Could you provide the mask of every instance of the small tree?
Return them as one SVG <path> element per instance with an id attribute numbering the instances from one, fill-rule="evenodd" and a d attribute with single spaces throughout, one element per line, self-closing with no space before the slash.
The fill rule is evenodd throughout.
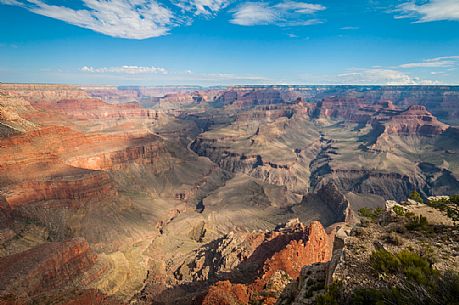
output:
<path id="1" fill-rule="evenodd" d="M 416 191 L 412 191 L 409 196 L 409 199 L 411 199 L 419 203 L 423 203 L 423 200 L 420 194 Z"/>

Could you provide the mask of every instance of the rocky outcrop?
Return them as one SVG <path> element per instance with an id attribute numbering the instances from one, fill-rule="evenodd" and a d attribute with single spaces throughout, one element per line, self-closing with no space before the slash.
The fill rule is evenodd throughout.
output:
<path id="1" fill-rule="evenodd" d="M 425 182 L 421 176 L 415 176 L 403 175 L 399 173 L 354 169 L 335 169 L 324 175 L 319 179 L 315 186 L 317 190 L 332 182 L 337 186 L 339 190 L 345 192 L 349 191 L 357 193 L 368 193 L 382 196 L 387 199 L 392 199 L 403 200 L 413 189 L 420 188 L 425 185 Z"/>
<path id="2" fill-rule="evenodd" d="M 414 105 L 403 111 L 389 118 L 387 121 L 383 122 L 385 129 L 385 133 L 389 134 L 406 135 L 416 135 L 430 137 L 438 135 L 444 132 L 449 126 L 439 121 L 429 112 L 427 111 L 426 106 Z"/>
<path id="3" fill-rule="evenodd" d="M 260 302 L 264 304 L 274 304 L 288 284 L 294 279 L 298 277 L 303 267 L 318 262 L 325 262 L 329 261 L 331 257 L 332 247 L 330 239 L 319 222 L 312 222 L 307 228 L 303 227 L 301 223 L 293 221 L 289 223 L 284 227 L 278 229 L 280 233 L 284 230 L 287 232 L 294 228 L 295 238 L 289 241 L 284 247 L 277 251 L 275 247 L 266 247 L 262 243 L 257 250 L 265 248 L 267 252 L 276 252 L 264 256 L 260 253 L 255 252 L 246 260 L 249 261 L 258 256 L 258 259 L 266 257 L 260 270 L 254 274 L 258 275 L 253 281 L 248 278 L 243 281 L 244 285 L 238 284 L 237 281 L 233 284 L 227 281 L 219 282 L 210 288 L 204 298 L 203 304 L 233 304 L 234 300 L 239 304 L 248 304 L 251 302 Z M 243 265 L 244 261 L 240 263 Z"/>

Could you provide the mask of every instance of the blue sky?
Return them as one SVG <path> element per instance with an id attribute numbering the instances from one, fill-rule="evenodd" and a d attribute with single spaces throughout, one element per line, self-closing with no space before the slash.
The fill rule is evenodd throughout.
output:
<path id="1" fill-rule="evenodd" d="M 158 85 L 309 84 L 459 84 L 459 0 L 337 0 L 297 1 L 287 0 L 265 1 L 199 0 L 81 0 L 0 0 L 0 82 L 25 82 L 120 85 L 127 84 Z"/>

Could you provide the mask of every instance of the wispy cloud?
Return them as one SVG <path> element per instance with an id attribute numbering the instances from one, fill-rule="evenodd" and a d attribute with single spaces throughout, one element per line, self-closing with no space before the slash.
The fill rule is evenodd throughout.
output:
<path id="1" fill-rule="evenodd" d="M 191 12 L 195 15 L 213 16 L 219 11 L 223 9 L 228 6 L 231 2 L 231 0 L 172 0 L 171 2 L 176 6 L 180 8 L 184 12 Z"/>
<path id="2" fill-rule="evenodd" d="M 152 81 L 158 82 L 157 81 L 173 83 L 195 83 L 227 84 L 248 83 L 258 83 L 269 82 L 268 78 L 262 76 L 230 73 L 205 73 L 193 72 L 192 70 L 176 71 L 169 71 L 165 68 L 150 66 L 126 66 L 106 67 L 101 67 L 83 66 L 80 71 L 88 74 L 88 76 L 99 77 L 106 79 L 110 79 L 145 82 Z"/>
<path id="3" fill-rule="evenodd" d="M 361 28 L 354 26 L 344 26 L 346 27 L 342 27 L 339 29 L 344 30 L 357 30 Z"/>
<path id="4" fill-rule="evenodd" d="M 349 84 L 357 84 L 368 85 L 372 84 L 393 85 L 427 85 L 436 84 L 436 81 L 428 80 L 424 80 L 418 77 L 413 77 L 407 74 L 397 70 L 390 69 L 376 68 L 370 69 L 354 69 L 346 73 L 340 74 L 338 75 L 338 79 L 340 83 Z"/>
<path id="5" fill-rule="evenodd" d="M 61 20 L 80 27 L 90 29 L 110 36 L 134 39 L 143 39 L 165 35 L 174 24 L 172 11 L 154 1 L 104 0 L 83 0 L 84 8 L 80 9 L 75 9 L 64 6 L 50 5 L 40 0 L 19 0 L 15 1 L 7 0 L 0 0 L 3 4 L 20 6 L 34 13 Z"/>
<path id="6" fill-rule="evenodd" d="M 97 73 L 112 73 L 133 74 L 166 74 L 169 72 L 164 68 L 156 67 L 152 66 L 150 67 L 136 66 L 132 66 L 124 65 L 126 66 L 112 67 L 105 67 L 95 68 L 91 66 L 85 66 L 80 69 L 82 72 Z"/>
<path id="7" fill-rule="evenodd" d="M 421 62 L 416 62 L 403 64 L 398 67 L 403 68 L 447 68 L 452 67 L 458 64 L 459 62 L 459 56 L 447 56 L 443 57 L 439 57 L 435 58 L 427 59 Z"/>
<path id="8" fill-rule="evenodd" d="M 395 11 L 395 12 L 399 14 L 394 17 L 396 18 L 411 18 L 416 19 L 416 22 L 420 23 L 436 21 L 447 20 L 454 20 L 459 21 L 459 0 L 432 0 L 422 3 L 424 4 L 418 4 L 414 1 L 407 2 L 399 5 Z"/>
<path id="9" fill-rule="evenodd" d="M 275 22 L 279 18 L 277 13 L 266 3 L 257 3 L 246 3 L 240 6 L 234 13 L 231 23 L 246 26 L 258 25 L 262 25 L 269 24 Z"/>
<path id="10" fill-rule="evenodd" d="M 236 24 L 244 26 L 263 25 L 274 24 L 280 26 L 302 26 L 322 23 L 323 21 L 316 18 L 304 19 L 304 15 L 311 15 L 326 9 L 324 5 L 292 1 L 284 1 L 273 5 L 262 2 L 250 2 L 244 3 L 238 7 L 233 12 L 233 17 L 230 22 Z"/>

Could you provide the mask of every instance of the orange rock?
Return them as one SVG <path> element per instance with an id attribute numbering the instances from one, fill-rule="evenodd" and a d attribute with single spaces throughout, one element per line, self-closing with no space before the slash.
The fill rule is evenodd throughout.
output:
<path id="1" fill-rule="evenodd" d="M 202 303 L 202 305 L 229 305 L 248 304 L 249 300 L 249 296 L 247 287 L 242 284 L 233 284 L 228 281 L 222 281 L 217 283 L 209 289 L 205 298 Z"/>
<path id="2" fill-rule="evenodd" d="M 248 304 L 251 298 L 268 305 L 269 304 L 275 304 L 278 296 L 267 293 L 266 289 L 268 284 L 278 272 L 282 272 L 293 279 L 297 278 L 304 266 L 319 262 L 326 262 L 331 260 L 333 239 L 328 236 L 320 222 L 314 221 L 298 236 L 292 240 L 283 248 L 266 260 L 263 266 L 261 275 L 251 283 L 245 285 L 241 284 L 233 284 L 229 281 L 224 281 L 218 282 L 209 289 L 204 299 L 203 304 Z M 277 287 L 280 293 L 283 289 L 286 282 L 278 284 L 282 287 Z M 274 232 L 281 234 L 275 237 L 281 237 L 286 233 L 278 232 Z"/>

